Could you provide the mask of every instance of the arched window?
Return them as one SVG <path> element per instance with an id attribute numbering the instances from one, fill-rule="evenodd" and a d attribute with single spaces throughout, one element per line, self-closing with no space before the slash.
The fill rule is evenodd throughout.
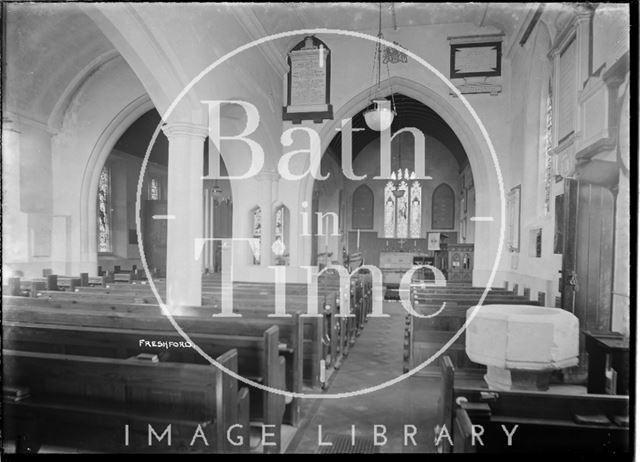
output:
<path id="1" fill-rule="evenodd" d="M 256 207 L 252 212 L 252 236 L 254 239 L 251 243 L 250 247 L 252 251 L 253 257 L 253 265 L 260 265 L 261 248 L 262 240 L 261 241 L 262 233 L 262 222 L 261 211 L 260 207 Z"/>
<path id="2" fill-rule="evenodd" d="M 352 229 L 373 229 L 374 200 L 372 190 L 366 185 L 361 185 L 353 192 L 352 207 Z"/>
<path id="3" fill-rule="evenodd" d="M 552 157 L 553 143 L 553 109 L 552 98 L 553 98 L 551 81 L 548 82 L 547 92 L 543 116 L 544 118 L 544 142 L 541 154 L 541 162 L 540 189 L 542 193 L 543 201 L 543 214 L 548 216 L 550 209 L 552 192 L 553 170 Z"/>
<path id="4" fill-rule="evenodd" d="M 422 208 L 422 187 L 418 181 L 414 181 L 409 184 L 404 180 L 399 180 L 396 185 L 391 180 L 386 184 L 384 194 L 385 201 L 384 206 L 384 234 L 385 238 L 420 238 L 421 234 Z"/>
<path id="5" fill-rule="evenodd" d="M 276 259 L 276 264 L 285 265 L 288 263 L 289 231 L 289 211 L 287 207 L 282 205 L 275 209 L 274 224 L 274 241 L 272 245 L 272 250 Z"/>
<path id="6" fill-rule="evenodd" d="M 152 177 L 149 182 L 148 187 L 148 200 L 161 200 L 161 187 L 160 182 L 158 178 Z"/>
<path id="7" fill-rule="evenodd" d="M 420 238 L 421 234 L 422 212 L 422 188 L 418 181 L 414 181 L 411 186 L 410 190 L 411 196 L 411 204 L 410 209 L 411 213 L 410 218 L 410 238 Z"/>
<path id="8" fill-rule="evenodd" d="M 113 251 L 112 242 L 111 185 L 111 171 L 109 166 L 105 164 L 99 176 L 97 203 L 98 237 L 98 252 L 104 253 Z"/>
<path id="9" fill-rule="evenodd" d="M 453 190 L 447 183 L 442 183 L 434 190 L 432 198 L 432 229 L 454 229 L 455 211 L 455 195 Z"/>

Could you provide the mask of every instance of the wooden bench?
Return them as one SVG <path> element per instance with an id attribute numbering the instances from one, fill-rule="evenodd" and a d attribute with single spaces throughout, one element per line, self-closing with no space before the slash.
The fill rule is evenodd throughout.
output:
<path id="1" fill-rule="evenodd" d="M 329 319 L 329 323 L 323 323 L 321 319 L 311 317 L 303 319 L 303 340 L 304 346 L 303 353 L 304 361 L 303 372 L 305 380 L 313 386 L 320 386 L 320 360 L 329 357 L 328 363 L 332 364 L 337 354 L 337 331 L 325 331 L 330 328 L 337 329 L 334 321 L 335 308 L 330 308 L 325 314 Z M 154 296 L 148 293 L 144 298 L 140 294 L 132 295 L 125 295 L 100 292 L 111 289 L 95 288 L 85 288 L 76 293 L 40 291 L 40 297 L 54 301 L 74 303 L 98 303 L 113 307 L 110 311 L 117 311 L 122 309 L 129 311 L 126 306 L 146 304 L 158 313 L 160 312 Z M 274 308 L 265 297 L 240 297 L 234 298 L 235 312 L 243 314 L 244 318 L 266 318 L 270 314 L 274 314 Z M 306 300 L 289 298 L 287 302 L 287 313 L 292 314 L 297 310 L 306 312 Z M 221 308 L 219 304 L 192 308 L 189 312 L 202 314 L 207 312 L 209 316 L 220 312 Z M 268 318 L 280 326 L 284 324 L 289 325 L 298 322 L 290 318 Z"/>
<path id="2" fill-rule="evenodd" d="M 3 322 L 36 323 L 41 324 L 79 326 L 128 330 L 166 332 L 177 335 L 169 319 L 162 314 L 159 306 L 149 305 L 125 305 L 102 303 L 91 303 L 81 300 L 75 302 L 17 297 L 3 297 Z M 276 348 L 285 360 L 285 384 L 282 388 L 298 393 L 302 393 L 303 375 L 303 326 L 299 313 L 294 313 L 292 318 L 212 318 L 209 312 L 199 307 L 184 309 L 180 316 L 173 317 L 177 323 L 189 336 L 206 335 L 217 335 L 243 337 L 261 337 L 269 328 L 277 326 L 277 334 L 273 340 Z M 286 407 L 284 422 L 294 426 L 298 425 L 300 413 L 300 403 L 298 398 L 294 398 Z"/>
<path id="3" fill-rule="evenodd" d="M 239 450 L 226 440 L 226 431 L 231 425 L 240 424 L 246 430 L 249 424 L 247 389 L 239 391 L 236 380 L 218 369 L 203 365 L 163 362 L 156 363 L 134 359 L 120 359 L 8 350 L 3 350 L 3 366 L 4 370 L 3 393 L 5 438 L 16 441 L 17 452 L 37 452 L 42 444 L 46 444 L 104 452 L 146 452 L 187 451 L 226 452 Z M 172 444 L 169 448 L 166 438 L 149 446 L 147 436 L 150 425 L 159 436 L 170 423 Z M 231 349 L 216 359 L 231 370 L 237 370 L 237 352 Z M 210 446 L 206 447 L 200 438 L 194 447 L 188 446 L 200 424 Z M 28 396 L 19 399 L 9 388 L 25 391 Z M 125 430 L 129 430 L 129 446 L 126 445 Z"/>
<path id="4" fill-rule="evenodd" d="M 562 453 L 598 453 L 613 454 L 629 452 L 629 397 L 591 394 L 563 394 L 548 392 L 518 391 L 493 391 L 479 383 L 459 384 L 452 364 L 448 357 L 444 356 L 441 363 L 443 376 L 440 403 L 439 424 L 436 430 L 436 435 L 440 434 L 445 424 L 453 440 L 453 448 L 446 437 L 440 438 L 439 452 L 523 452 Z M 503 424 L 510 433 L 516 424 L 518 426 L 512 437 L 512 445 L 508 446 Z M 483 428 L 482 446 L 474 435 L 474 425 Z M 596 417 L 601 417 L 602 421 L 596 423 Z"/>
<path id="5" fill-rule="evenodd" d="M 318 311 L 324 316 L 324 322 L 313 318 L 305 318 L 304 326 L 305 349 L 304 378 L 314 386 L 320 385 L 320 376 L 321 360 L 325 361 L 325 367 L 339 366 L 363 327 L 366 319 L 366 313 L 370 311 L 370 282 L 366 283 L 352 282 L 352 312 L 356 318 L 341 319 L 336 317 L 339 309 L 339 299 L 336 295 L 335 281 L 328 277 L 323 277 L 319 284 Z M 109 283 L 103 280 L 103 287 L 79 287 L 74 290 L 83 293 L 91 293 L 91 301 L 122 303 L 157 303 L 149 284 Z M 268 297 L 275 292 L 273 284 L 240 283 L 234 286 L 234 298 L 236 306 L 247 307 L 257 312 L 261 310 L 273 312 L 273 304 Z M 306 291 L 306 284 L 287 284 L 287 311 L 307 311 Z M 33 291 L 39 296 L 59 300 L 72 299 L 69 293 L 59 294 L 43 290 Z M 211 295 L 209 299 L 205 299 L 205 303 L 212 304 L 220 303 L 220 296 Z M 211 283 L 210 287 L 220 287 L 220 281 L 208 281 L 204 278 L 203 285 Z M 158 289 L 162 294 L 164 281 L 157 281 Z M 360 275 L 359 279 L 366 279 L 367 275 Z M 206 298 L 209 289 L 203 289 Z"/>
<path id="6" fill-rule="evenodd" d="M 48 274 L 40 278 L 25 279 L 19 278 L 8 278 L 8 284 L 3 293 L 14 296 L 26 296 L 37 297 L 42 291 L 57 291 L 61 290 L 74 292 L 84 288 L 88 289 L 94 286 L 101 286 L 105 287 L 107 284 L 107 278 L 103 276 L 89 276 L 88 273 L 81 273 L 78 277 L 72 276 L 65 276 L 52 274 Z"/>
<path id="7" fill-rule="evenodd" d="M 4 322 L 5 345 L 14 350 L 22 350 L 49 353 L 98 356 L 123 359 L 130 358 L 142 353 L 155 354 L 160 360 L 178 363 L 210 364 L 193 349 L 178 346 L 185 340 L 175 331 L 163 331 L 85 327 L 81 326 L 15 322 Z M 200 334 L 190 334 L 191 341 L 212 358 L 232 348 L 237 352 L 237 370 L 240 375 L 262 385 L 281 390 L 285 389 L 285 359 L 278 354 L 278 328 L 272 325 L 262 336 L 243 336 Z M 250 387 L 251 419 L 272 426 L 277 446 L 264 446 L 267 451 L 279 452 L 281 445 L 281 428 L 284 409 L 284 396 Z"/>
<path id="8" fill-rule="evenodd" d="M 407 316 L 407 323 L 405 335 L 405 371 L 411 370 L 423 363 L 441 349 L 465 324 L 467 310 L 480 302 L 480 298 L 483 292 L 481 288 L 420 287 L 414 284 L 410 290 L 410 297 L 412 308 L 421 315 L 432 315 L 431 319 L 412 316 Z M 474 363 L 467 356 L 465 350 L 465 336 L 464 331 L 447 350 L 456 369 L 473 373 L 485 368 Z M 483 305 L 493 304 L 538 305 L 537 301 L 531 301 L 523 297 L 514 295 L 508 292 L 498 292 L 490 291 L 483 301 Z M 440 370 L 435 361 L 419 371 L 416 375 L 431 376 L 440 376 Z"/>

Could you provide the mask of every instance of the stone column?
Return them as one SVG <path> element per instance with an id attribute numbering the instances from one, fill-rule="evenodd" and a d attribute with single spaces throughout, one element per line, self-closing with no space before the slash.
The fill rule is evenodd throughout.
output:
<path id="1" fill-rule="evenodd" d="M 162 128 L 169 141 L 168 167 L 167 240 L 167 290 L 166 303 L 171 306 L 201 306 L 201 281 L 202 273 L 201 254 L 198 259 L 194 254 L 195 240 L 203 237 L 203 157 L 204 141 L 208 133 L 207 127 L 190 123 L 171 123 Z"/>

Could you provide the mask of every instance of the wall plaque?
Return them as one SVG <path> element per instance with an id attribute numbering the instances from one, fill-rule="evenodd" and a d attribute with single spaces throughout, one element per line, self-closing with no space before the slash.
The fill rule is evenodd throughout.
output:
<path id="1" fill-rule="evenodd" d="M 330 98 L 331 53 L 324 43 L 315 37 L 309 36 L 293 48 L 288 55 L 289 71 L 287 81 L 287 104 L 283 111 L 283 120 L 290 120 L 298 124 L 303 120 L 312 120 L 319 123 L 323 120 L 334 118 Z"/>
<path id="2" fill-rule="evenodd" d="M 501 41 L 494 42 L 462 43 L 451 43 L 450 68 L 450 78 L 483 77 L 501 76 Z"/>

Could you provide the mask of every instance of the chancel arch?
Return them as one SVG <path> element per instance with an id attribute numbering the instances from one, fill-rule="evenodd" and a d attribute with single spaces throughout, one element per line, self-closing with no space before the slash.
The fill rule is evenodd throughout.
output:
<path id="1" fill-rule="evenodd" d="M 496 167 L 487 140 L 474 117 L 463 104 L 455 99 L 446 99 L 439 93 L 419 82 L 402 77 L 393 76 L 382 84 L 391 86 L 395 92 L 428 108 L 441 120 L 459 144 L 465 158 L 460 168 L 466 167 L 474 178 L 475 215 L 500 217 L 500 200 Z M 320 132 L 324 156 L 335 151 L 340 144 L 334 136 L 343 118 L 356 119 L 368 105 L 370 90 L 368 89 L 359 93 L 335 111 L 334 120 L 324 126 Z M 475 240 L 485 239 L 489 244 L 475 250 L 480 266 L 474 266 L 474 273 L 478 279 L 473 282 L 481 283 L 489 274 L 494 261 L 497 241 L 488 238 L 499 233 L 500 219 L 484 223 L 482 227 L 476 227 L 469 214 L 466 226 L 473 227 Z M 301 196 L 311 198 L 315 183 L 311 177 L 301 180 Z M 424 213 L 424 205 L 431 204 L 431 200 L 423 200 L 422 234 L 425 239 L 427 230 L 431 223 L 431 216 Z M 310 245 L 304 249 L 302 261 L 310 261 L 312 257 Z M 374 192 L 375 203 L 384 204 L 383 193 L 377 194 Z M 383 208 L 378 206 L 379 218 L 374 215 L 374 222 L 381 222 Z M 427 191 L 423 184 L 423 198 L 430 198 L 433 190 Z M 458 173 L 448 182 L 454 186 L 459 183 Z M 354 173 L 359 176 L 363 173 L 354 165 Z M 379 160 L 376 156 L 375 169 L 379 170 Z M 426 161 L 427 176 L 429 169 L 429 156 Z M 345 239 L 352 239 L 350 229 Z M 361 232 L 361 240 L 367 234 Z"/>
<path id="2" fill-rule="evenodd" d="M 473 252 L 475 206 L 465 208 L 465 215 L 458 221 L 456 203 L 463 198 L 467 202 L 474 189 L 473 174 L 465 149 L 454 131 L 434 110 L 417 99 L 398 92 L 394 94 L 397 113 L 391 128 L 392 135 L 390 157 L 391 177 L 380 180 L 380 134 L 366 127 L 362 110 L 352 117 L 352 162 L 354 174 L 365 179 L 349 179 L 339 168 L 342 163 L 342 142 L 340 133 L 333 138 L 322 160 L 322 173 L 331 172 L 330 180 L 314 182 L 314 191 L 319 198 L 319 213 L 339 213 L 340 207 L 338 190 L 344 191 L 351 213 L 346 215 L 339 228 L 344 230 L 339 239 L 328 236 L 317 236 L 318 246 L 314 261 L 326 260 L 330 262 L 342 261 L 354 255 L 362 255 L 367 264 L 384 265 L 385 256 L 395 252 L 404 252 L 435 259 L 434 249 L 428 247 L 428 237 L 435 232 L 440 236 L 443 244 L 464 243 Z M 427 179 L 418 179 L 414 173 L 416 156 L 424 156 Z M 416 151 L 418 145 L 413 133 L 401 130 L 407 127 L 417 128 L 425 138 L 424 152 Z M 440 265 L 446 265 L 446 259 L 442 259 Z"/>

